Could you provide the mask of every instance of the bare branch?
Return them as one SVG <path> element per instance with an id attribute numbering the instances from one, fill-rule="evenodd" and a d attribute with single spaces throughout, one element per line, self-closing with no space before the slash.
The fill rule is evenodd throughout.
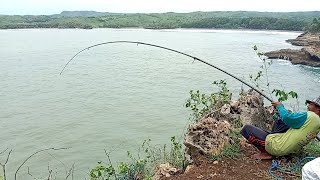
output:
<path id="1" fill-rule="evenodd" d="M 52 153 L 47 152 L 48 156 L 49 155 L 57 161 L 61 163 L 62 164 L 66 171 L 66 173 L 68 173 L 67 166 L 60 160 L 51 154 Z"/>
<path id="2" fill-rule="evenodd" d="M 1 167 L 2 165 L 3 172 L 4 180 L 6 180 L 6 165 L 8 162 L 10 155 L 12 151 L 12 149 L 11 149 L 8 154 L 7 157 L 6 161 L 4 162 L 6 163 L 0 163 Z M 0 154 L 4 153 L 7 149 L 2 152 Z"/>
<path id="3" fill-rule="evenodd" d="M 0 163 L 0 165 L 4 166 L 5 165 L 6 165 L 9 159 L 10 155 L 12 151 L 12 148 L 9 152 L 6 160 L 5 163 Z M 3 154 L 6 150 L 2 152 Z M 0 154 L 1 154 L 1 153 L 0 152 Z"/>
<path id="4" fill-rule="evenodd" d="M 5 164 L 6 165 L 9 159 L 10 155 L 12 151 L 12 149 L 11 149 L 8 154 Z"/>
<path id="5" fill-rule="evenodd" d="M 72 176 L 71 180 L 75 179 L 74 178 L 74 165 L 73 163 Z"/>
<path id="6" fill-rule="evenodd" d="M 50 169 L 49 162 L 48 164 L 48 170 L 49 174 L 47 180 L 52 180 L 53 175 L 52 177 L 52 171 L 54 171 Z"/>
<path id="7" fill-rule="evenodd" d="M 67 168 L 67 166 L 60 160 L 51 154 L 52 153 L 47 152 L 47 154 L 48 154 L 53 158 L 59 162 L 63 165 L 66 170 Z"/>
<path id="8" fill-rule="evenodd" d="M 33 179 L 37 180 L 38 179 L 34 177 L 30 172 L 30 168 L 28 166 L 28 173 Z"/>
<path id="9" fill-rule="evenodd" d="M 15 173 L 15 180 L 17 180 L 17 175 L 20 169 L 30 158 L 39 153 L 44 151 L 53 150 L 61 150 L 70 149 L 68 148 L 46 148 L 48 149 L 43 149 L 36 152 L 31 155 L 26 159 L 23 161 L 23 162 L 18 168 Z"/>
<path id="10" fill-rule="evenodd" d="M 66 178 L 67 180 L 72 173 L 72 177 L 73 176 L 74 168 L 74 163 L 70 169 L 67 169 L 67 165 L 61 161 L 61 160 L 57 158 L 53 155 L 51 153 L 47 152 L 48 156 L 49 155 L 56 160 L 61 163 L 64 167 L 66 171 Z"/>
<path id="11" fill-rule="evenodd" d="M 107 153 L 106 149 L 104 149 L 106 155 L 111 166 L 113 167 L 113 166 L 110 156 L 111 152 Z M 114 173 L 115 179 L 117 179 L 117 177 L 116 173 Z"/>
<path id="12" fill-rule="evenodd" d="M 75 164 L 73 164 L 69 171 L 68 170 L 67 175 L 65 179 L 67 180 L 70 175 L 72 174 L 72 179 L 73 179 L 74 165 Z"/>

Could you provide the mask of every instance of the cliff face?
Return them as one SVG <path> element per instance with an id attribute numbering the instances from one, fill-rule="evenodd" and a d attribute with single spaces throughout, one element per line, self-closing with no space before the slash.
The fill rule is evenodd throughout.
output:
<path id="1" fill-rule="evenodd" d="M 268 52 L 264 55 L 271 59 L 283 59 L 288 60 L 292 62 L 292 64 L 301 64 L 316 67 L 320 67 L 320 33 L 311 33 L 307 32 L 300 35 L 295 39 L 290 39 L 285 42 L 287 42 L 297 46 L 304 46 L 300 50 L 284 49 Z"/>

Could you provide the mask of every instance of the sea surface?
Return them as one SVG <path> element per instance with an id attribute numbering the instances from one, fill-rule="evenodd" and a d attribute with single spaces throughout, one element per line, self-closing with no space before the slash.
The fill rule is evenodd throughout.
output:
<path id="1" fill-rule="evenodd" d="M 216 80 L 226 80 L 235 99 L 238 95 L 241 88 L 246 86 L 223 73 L 211 67 L 185 56 L 158 48 L 134 44 L 111 44 L 99 46 L 84 51 L 74 58 L 61 75 L 59 73 L 72 56 L 86 47 L 103 42 L 124 40 L 145 42 L 167 47 L 192 55 L 213 64 L 250 83 L 249 74 L 256 75 L 262 63 L 252 47 L 256 45 L 263 52 L 285 48 L 299 48 L 286 43 L 285 40 L 297 37 L 301 32 L 234 30 L 187 29 L 166 30 L 122 29 L 94 29 L 90 30 L 72 29 L 27 29 L 23 30 L 0 30 L 0 152 L 8 148 L 5 153 L 0 154 L 0 161 L 4 162 L 10 149 L 13 150 L 7 165 L 8 179 L 14 179 L 14 174 L 19 166 L 32 154 L 45 148 L 70 148 L 65 150 L 51 150 L 37 153 L 24 164 L 17 174 L 20 179 L 34 179 L 31 175 L 39 179 L 44 178 L 48 175 L 48 167 L 62 176 L 74 165 L 74 179 L 88 179 L 89 170 L 99 161 L 108 161 L 105 152 L 111 152 L 112 161 L 116 163 L 127 159 L 127 149 L 135 155 L 144 140 L 151 139 L 154 144 L 170 144 L 170 137 L 175 136 L 182 141 L 185 130 L 190 121 L 190 112 L 184 105 L 191 89 L 207 93 L 218 90 L 211 83 Z M 284 104 L 288 107 L 300 110 L 306 110 L 305 99 L 312 99 L 319 96 L 320 78 L 320 69 L 299 65 L 293 65 L 288 61 L 275 59 L 267 72 L 271 90 L 275 88 L 298 92 L 299 100 L 292 100 Z M 260 84 L 264 88 L 267 80 L 263 78 Z M 267 89 L 266 95 L 271 96 Z M 271 104 L 266 100 L 266 105 Z"/>

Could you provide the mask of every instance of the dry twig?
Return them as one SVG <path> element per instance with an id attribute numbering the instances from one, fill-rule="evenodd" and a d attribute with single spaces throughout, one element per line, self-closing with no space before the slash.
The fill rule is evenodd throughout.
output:
<path id="1" fill-rule="evenodd" d="M 31 155 L 26 159 L 23 161 L 23 162 L 18 168 L 15 173 L 15 180 L 17 180 L 17 175 L 22 166 L 32 157 L 37 154 L 44 151 L 53 150 L 64 150 L 69 148 L 46 148 L 48 149 L 43 149 L 36 152 Z M 9 152 L 9 156 L 10 154 L 12 150 Z M 50 178 L 50 173 L 49 176 Z"/>
<path id="2" fill-rule="evenodd" d="M 2 165 L 3 172 L 4 180 L 6 180 L 6 165 L 8 162 L 10 155 L 12 151 L 12 149 L 11 149 L 8 154 L 7 157 L 6 161 L 4 162 L 6 163 L 0 163 L 1 167 Z M 8 147 L 7 149 L 1 152 L 0 154 L 1 154 L 8 150 Z"/>

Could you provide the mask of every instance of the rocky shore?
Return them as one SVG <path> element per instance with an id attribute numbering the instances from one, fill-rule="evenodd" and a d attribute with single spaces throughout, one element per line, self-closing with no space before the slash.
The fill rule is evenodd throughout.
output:
<path id="1" fill-rule="evenodd" d="M 293 45 L 298 46 L 302 46 L 303 48 L 295 50 L 293 49 L 283 49 L 275 51 L 273 51 L 265 53 L 265 57 L 266 56 L 270 59 L 283 59 L 288 60 L 292 62 L 292 64 L 299 64 L 311 66 L 316 67 L 320 67 L 320 33 L 313 33 L 307 32 L 300 35 L 295 39 L 290 39 L 285 42 L 287 42 L 292 44 Z"/>
<path id="2" fill-rule="evenodd" d="M 259 151 L 252 145 L 247 143 L 245 139 L 240 134 L 240 130 L 244 124 L 250 124 L 265 129 L 271 129 L 272 123 L 274 122 L 271 106 L 265 107 L 264 105 L 263 96 L 252 90 L 242 93 L 240 98 L 236 100 L 232 100 L 228 103 L 218 103 L 213 107 L 212 111 L 204 117 L 193 123 L 189 126 L 186 134 L 184 143 L 185 147 L 185 156 L 188 166 L 184 169 L 179 170 L 167 164 L 161 164 L 158 168 L 153 180 L 193 180 L 198 179 L 202 180 L 213 179 L 221 180 L 242 179 L 256 180 L 254 179 L 269 180 L 272 178 L 268 172 L 271 166 L 271 160 L 259 161 L 249 157 Z M 299 174 L 292 173 L 290 174 L 276 174 L 284 179 L 297 179 Z M 290 165 L 284 161 L 282 165 Z M 237 155 L 232 155 L 232 153 L 237 153 Z M 224 157 L 220 155 L 225 154 Z"/>

